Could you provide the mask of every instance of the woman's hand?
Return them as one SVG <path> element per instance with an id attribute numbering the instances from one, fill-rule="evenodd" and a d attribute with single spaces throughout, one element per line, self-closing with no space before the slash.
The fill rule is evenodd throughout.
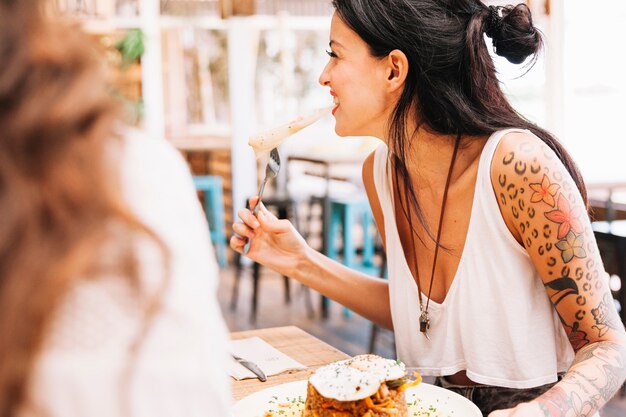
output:
<path id="1" fill-rule="evenodd" d="M 530 401 L 532 402 L 522 403 L 513 408 L 501 410 L 497 410 L 490 413 L 487 417 L 543 417 L 550 416 L 550 414 L 546 414 L 536 401 Z"/>
<path id="2" fill-rule="evenodd" d="M 244 254 L 256 262 L 273 269 L 284 275 L 291 275 L 305 255 L 308 248 L 307 243 L 288 220 L 279 220 L 261 204 L 257 217 L 248 209 L 239 210 L 238 215 L 241 221 L 234 223 L 232 227 L 235 234 L 230 238 L 230 245 L 232 249 L 242 254 L 246 245 L 250 240 L 250 246 L 248 252 Z M 252 197 L 250 201 L 250 207 L 255 207 L 259 197 Z"/>

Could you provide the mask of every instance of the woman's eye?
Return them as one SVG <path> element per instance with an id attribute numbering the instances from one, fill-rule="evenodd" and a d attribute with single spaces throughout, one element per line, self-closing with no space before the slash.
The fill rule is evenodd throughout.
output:
<path id="1" fill-rule="evenodd" d="M 337 55 L 332 51 L 326 50 L 326 54 L 327 53 L 329 57 L 333 58 L 337 58 Z"/>

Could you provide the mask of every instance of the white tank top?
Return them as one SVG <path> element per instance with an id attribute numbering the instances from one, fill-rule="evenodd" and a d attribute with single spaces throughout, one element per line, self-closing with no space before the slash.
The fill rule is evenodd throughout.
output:
<path id="1" fill-rule="evenodd" d="M 419 303 L 417 287 L 406 261 L 396 225 L 391 172 L 387 162 L 388 147 L 383 143 L 375 151 L 374 180 L 384 217 L 391 308 L 398 358 L 427 376 L 446 376 L 464 370 L 472 381 L 483 384 L 513 388 L 529 388 L 557 381 L 557 372 L 566 372 L 574 356 L 574 352 L 528 253 L 513 237 L 502 218 L 490 178 L 490 166 L 496 148 L 503 135 L 516 129 L 497 131 L 488 139 L 480 158 L 470 221 L 465 244 L 456 275 L 443 302 L 430 301 L 428 311 L 431 323 L 428 340 L 419 331 Z"/>

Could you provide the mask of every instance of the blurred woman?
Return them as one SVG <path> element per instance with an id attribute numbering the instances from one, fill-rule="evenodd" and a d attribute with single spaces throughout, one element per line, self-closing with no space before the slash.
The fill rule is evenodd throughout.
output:
<path id="1" fill-rule="evenodd" d="M 43 14 L 41 2 L 0 0 L 0 207 L 0 380 L 0 416 L 227 416 L 230 395 L 227 374 L 227 333 L 215 298 L 217 273 L 206 225 L 186 164 L 173 148 L 157 138 L 123 138 L 115 132 L 118 109 L 105 87 L 104 68 L 94 44 L 84 35 Z"/>
<path id="2" fill-rule="evenodd" d="M 626 377 L 626 336 L 614 305 L 586 209 L 586 195 L 583 182 L 571 157 L 551 134 L 522 117 L 512 108 L 501 89 L 484 35 L 490 38 L 495 53 L 519 65 L 536 55 L 542 43 L 527 6 L 488 7 L 478 0 L 335 0 L 330 33 L 330 59 L 319 79 L 329 89 L 335 103 L 336 132 L 342 136 L 376 136 L 384 142 L 364 161 L 363 179 L 387 255 L 389 281 L 370 277 L 348 269 L 312 250 L 286 220 L 278 220 L 262 207 L 257 217 L 242 209 L 230 246 L 239 251 L 251 239 L 248 256 L 323 293 L 373 321 L 394 330 L 399 358 L 422 374 L 435 377 L 437 384 L 467 397 L 490 417 L 590 417 L 613 396 Z"/>

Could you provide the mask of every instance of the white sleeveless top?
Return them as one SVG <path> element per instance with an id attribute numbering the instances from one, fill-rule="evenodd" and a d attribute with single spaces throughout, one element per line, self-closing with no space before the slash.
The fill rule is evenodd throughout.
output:
<path id="1" fill-rule="evenodd" d="M 419 303 L 417 286 L 412 276 L 404 254 L 396 225 L 391 172 L 387 162 L 388 147 L 383 143 L 375 150 L 374 179 L 384 218 L 391 310 L 399 359 L 425 376 L 446 376 L 464 370 L 472 381 L 489 385 L 522 389 L 557 381 L 557 372 L 566 372 L 574 356 L 574 352 L 528 253 L 513 237 L 502 218 L 490 178 L 490 165 L 499 140 L 512 129 L 494 133 L 486 143 L 480 158 L 470 221 L 465 244 L 456 275 L 443 302 L 430 301 L 428 310 L 431 323 L 428 340 L 419 331 Z"/>

